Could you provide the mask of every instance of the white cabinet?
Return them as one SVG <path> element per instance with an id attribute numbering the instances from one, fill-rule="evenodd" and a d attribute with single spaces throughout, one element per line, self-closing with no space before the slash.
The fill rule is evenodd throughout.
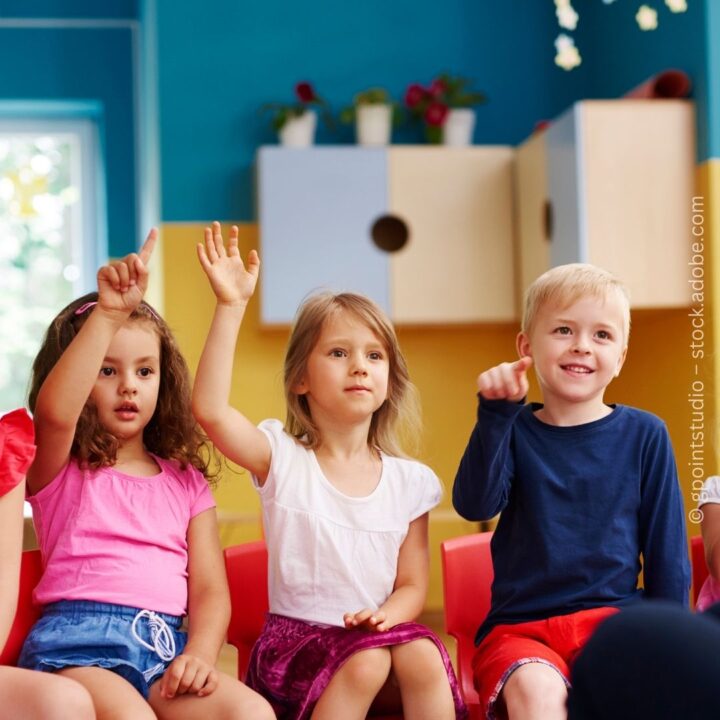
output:
<path id="1" fill-rule="evenodd" d="M 457 148 L 399 146 L 390 148 L 318 147 L 305 149 L 261 148 L 258 156 L 259 190 L 259 218 L 263 267 L 261 291 L 261 320 L 266 324 L 290 323 L 299 304 L 308 293 L 320 288 L 366 293 L 384 307 L 396 322 L 410 324 L 441 324 L 510 320 L 516 317 L 514 295 L 512 181 L 513 150 L 505 146 Z"/>
<path id="2" fill-rule="evenodd" d="M 612 271 L 629 286 L 633 307 L 681 307 L 690 303 L 687 269 L 691 246 L 691 220 L 695 165 L 695 128 L 693 103 L 682 100 L 624 100 L 584 101 L 577 104 L 518 148 L 516 162 L 517 223 L 519 242 L 519 285 L 521 290 L 548 267 L 571 262 L 590 262 Z"/>

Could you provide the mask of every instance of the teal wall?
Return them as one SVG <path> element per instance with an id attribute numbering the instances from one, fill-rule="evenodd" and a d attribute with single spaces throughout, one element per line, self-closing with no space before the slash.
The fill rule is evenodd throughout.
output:
<path id="1" fill-rule="evenodd" d="M 553 65 L 555 21 L 553 1 L 506 0 L 491 3 L 474 0 L 367 0 L 350 3 L 322 0 L 312 2 L 213 0 L 186 4 L 179 13 L 176 0 L 147 0 L 156 3 L 163 220 L 168 221 L 207 221 L 213 219 L 253 220 L 253 162 L 258 145 L 277 142 L 268 117 L 257 113 L 263 102 L 291 101 L 295 82 L 308 79 L 336 111 L 349 102 L 355 92 L 381 84 L 399 99 L 410 82 L 427 82 L 444 70 L 471 77 L 490 100 L 478 109 L 476 143 L 518 143 L 530 134 L 536 121 L 557 115 L 571 100 L 582 95 L 588 72 L 586 66 L 568 74 Z M 352 143 L 352 129 L 344 127 L 335 135 L 322 128 L 317 139 L 322 143 Z M 420 131 L 396 133 L 395 141 L 420 142 Z"/>
<path id="2" fill-rule="evenodd" d="M 138 18 L 138 0 L 0 0 L 0 18 L 86 18 L 121 19 Z"/>
<path id="3" fill-rule="evenodd" d="M 707 49 L 707 65 L 708 69 L 707 86 L 707 157 L 716 159 L 720 158 L 720 3 L 710 0 L 705 0 L 708 4 L 706 13 L 705 42 Z"/>

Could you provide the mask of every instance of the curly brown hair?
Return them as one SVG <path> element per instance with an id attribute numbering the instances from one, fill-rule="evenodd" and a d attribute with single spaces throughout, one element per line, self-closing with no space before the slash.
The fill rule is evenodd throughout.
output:
<path id="1" fill-rule="evenodd" d="M 191 409 L 191 381 L 189 369 L 168 326 L 152 307 L 143 301 L 129 317 L 128 322 L 145 323 L 153 328 L 160 340 L 160 382 L 155 412 L 143 432 L 143 442 L 148 451 L 162 458 L 177 461 L 184 470 L 189 464 L 198 469 L 210 481 L 214 481 L 218 473 L 216 456 L 205 435 L 193 417 Z M 98 292 L 91 292 L 73 301 L 57 315 L 49 326 L 33 365 L 28 401 L 30 409 L 34 411 L 38 393 L 48 375 L 92 312 L 91 307 L 76 315 L 79 308 L 98 300 Z M 93 468 L 113 465 L 116 461 L 119 442 L 100 422 L 93 402 L 89 398 L 78 419 L 71 454 L 81 465 Z"/>

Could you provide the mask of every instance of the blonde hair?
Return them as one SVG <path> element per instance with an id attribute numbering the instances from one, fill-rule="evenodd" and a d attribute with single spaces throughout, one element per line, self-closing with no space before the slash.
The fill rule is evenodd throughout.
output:
<path id="1" fill-rule="evenodd" d="M 303 379 L 306 372 L 308 359 L 318 340 L 325 322 L 336 313 L 344 312 L 352 315 L 365 325 L 378 337 L 388 355 L 389 367 L 388 390 L 385 402 L 373 413 L 368 436 L 368 444 L 391 456 L 405 456 L 402 446 L 407 443 L 416 444 L 420 431 L 420 409 L 417 391 L 410 380 L 406 364 L 394 328 L 382 309 L 366 297 L 352 293 L 320 293 L 310 297 L 300 306 L 291 333 L 284 362 L 284 388 L 287 407 L 285 430 L 305 446 L 313 450 L 322 444 L 319 429 L 313 420 L 306 397 L 293 391 Z"/>
<path id="2" fill-rule="evenodd" d="M 554 267 L 540 276 L 530 285 L 525 294 L 524 310 L 521 329 L 526 335 L 530 333 L 540 308 L 546 304 L 555 304 L 564 308 L 585 297 L 604 299 L 614 292 L 624 305 L 624 341 L 627 346 L 630 332 L 630 302 L 628 290 L 613 274 L 599 267 L 590 264 L 574 263 Z"/>

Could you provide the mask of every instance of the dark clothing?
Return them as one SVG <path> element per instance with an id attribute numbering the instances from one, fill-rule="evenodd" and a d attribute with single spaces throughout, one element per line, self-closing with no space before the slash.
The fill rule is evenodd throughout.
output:
<path id="1" fill-rule="evenodd" d="M 552 426 L 538 420 L 532 412 L 542 406 L 481 400 L 476 424 L 458 470 L 453 489 L 453 505 L 467 520 L 485 520 L 503 511 L 491 543 L 494 568 L 491 611 L 477 633 L 476 643 L 496 624 L 523 622 L 604 606 L 622 607 L 640 598 L 637 584 L 643 555 L 645 596 L 687 603 L 690 575 L 682 500 L 673 453 L 665 424 L 652 414 L 626 406 L 613 406 L 612 412 L 602 419 L 573 427 Z"/>
<path id="2" fill-rule="evenodd" d="M 602 624 L 581 652 L 572 669 L 572 687 L 568 702 L 569 720 L 716 720 L 720 717 L 720 692 L 717 687 L 720 676 L 720 604 L 714 606 L 705 613 L 697 614 L 667 603 L 647 602 L 622 611 Z"/>

